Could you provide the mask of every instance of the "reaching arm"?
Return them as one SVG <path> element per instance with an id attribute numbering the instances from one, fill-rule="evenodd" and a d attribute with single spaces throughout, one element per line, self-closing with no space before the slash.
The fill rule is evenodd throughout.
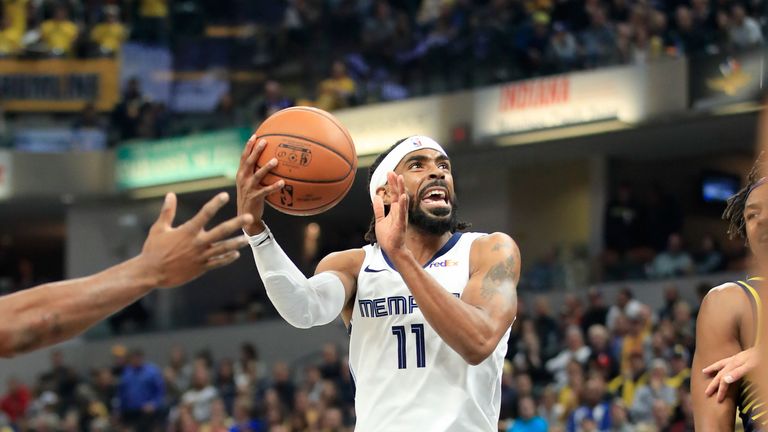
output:
<path id="1" fill-rule="evenodd" d="M 265 197 L 280 190 L 284 183 L 282 179 L 270 185 L 263 185 L 262 180 L 279 163 L 273 158 L 261 167 L 257 167 L 256 162 L 266 146 L 266 140 L 262 139 L 257 143 L 254 135 L 248 141 L 242 154 L 236 178 L 239 214 L 250 214 L 254 217 L 253 221 L 243 226 L 244 232 L 248 235 L 255 262 L 269 298 L 281 316 L 290 324 L 298 328 L 309 328 L 313 326 L 327 324 L 340 315 L 344 306 L 348 302 L 355 285 L 354 278 L 345 272 L 349 260 L 344 259 L 350 254 L 332 255 L 321 261 L 315 276 L 307 279 L 280 247 L 262 220 Z"/>
<path id="2" fill-rule="evenodd" d="M 426 319 L 445 342 L 471 364 L 476 365 L 490 356 L 507 330 L 514 321 L 517 306 L 516 289 L 520 271 L 520 253 L 515 243 L 507 234 L 495 233 L 476 240 L 473 244 L 470 259 L 471 275 L 460 299 L 448 292 L 428 274 L 408 251 L 391 256 L 392 260 L 409 288 Z"/>
<path id="3" fill-rule="evenodd" d="M 693 361 L 691 383 L 691 392 L 693 400 L 695 427 L 697 431 L 708 432 L 734 431 L 735 422 L 737 386 L 729 386 L 726 396 L 722 402 L 718 402 L 717 398 L 707 396 L 704 391 L 713 379 L 702 371 L 707 366 L 717 361 L 731 356 L 741 351 L 739 336 L 739 327 L 738 312 L 744 310 L 742 302 L 748 300 L 734 287 L 726 285 L 710 291 L 704 299 L 697 319 L 696 332 L 697 345 Z"/>
<path id="4" fill-rule="evenodd" d="M 63 341 L 83 332 L 94 324 L 142 297 L 155 288 L 176 286 L 188 282 L 209 270 L 229 264 L 239 257 L 238 249 L 246 244 L 244 237 L 221 241 L 244 223 L 253 220 L 251 215 L 240 215 L 208 231 L 203 227 L 228 200 L 228 195 L 222 193 L 207 203 L 193 219 L 176 228 L 171 227 L 176 207 L 176 195 L 168 194 L 159 218 L 153 226 L 139 256 L 91 276 L 43 285 L 0 298 L 0 317 L 5 317 L 0 326 L 0 356 L 9 357 Z"/>

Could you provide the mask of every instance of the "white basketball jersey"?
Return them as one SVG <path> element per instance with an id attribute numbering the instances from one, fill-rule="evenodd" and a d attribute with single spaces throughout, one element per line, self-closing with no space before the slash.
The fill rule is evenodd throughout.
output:
<path id="1" fill-rule="evenodd" d="M 489 358 L 475 366 L 470 365 L 445 342 L 426 321 L 403 280 L 378 245 L 364 247 L 366 255 L 357 280 L 357 290 L 350 328 L 350 366 L 356 385 L 355 407 L 357 416 L 356 432 L 381 432 L 416 431 L 420 432 L 471 431 L 497 432 L 500 407 L 501 377 L 509 329 Z M 483 233 L 455 233 L 424 268 L 448 292 L 460 297 L 469 277 L 469 262 L 471 243 Z"/>

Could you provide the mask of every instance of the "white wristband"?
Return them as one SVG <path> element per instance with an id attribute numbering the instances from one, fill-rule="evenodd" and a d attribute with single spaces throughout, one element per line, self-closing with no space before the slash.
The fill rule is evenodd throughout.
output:
<path id="1" fill-rule="evenodd" d="M 265 229 L 261 233 L 251 236 L 243 229 L 243 233 L 248 237 L 248 241 L 251 247 L 254 248 L 262 245 L 268 243 L 267 240 L 271 241 L 272 239 L 271 231 L 265 223 L 264 225 Z"/>

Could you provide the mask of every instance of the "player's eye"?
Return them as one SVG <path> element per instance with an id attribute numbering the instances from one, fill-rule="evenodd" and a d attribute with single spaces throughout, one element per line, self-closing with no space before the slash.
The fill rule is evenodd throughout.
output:
<path id="1" fill-rule="evenodd" d="M 409 167 L 410 169 L 417 168 L 421 168 L 422 166 L 421 162 L 412 162 Z"/>
<path id="2" fill-rule="evenodd" d="M 746 220 L 750 220 L 754 219 L 757 215 L 757 213 L 755 212 L 750 212 L 746 214 L 745 217 Z"/>
<path id="3" fill-rule="evenodd" d="M 439 168 L 447 170 L 450 170 L 450 164 L 449 164 L 446 162 L 441 162 L 443 163 L 439 163 L 438 166 Z"/>

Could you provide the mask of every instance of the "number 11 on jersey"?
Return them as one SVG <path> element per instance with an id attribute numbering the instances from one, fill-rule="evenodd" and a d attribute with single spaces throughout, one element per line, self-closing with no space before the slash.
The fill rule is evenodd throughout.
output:
<path id="1" fill-rule="evenodd" d="M 423 324 L 411 324 L 411 333 L 415 334 L 416 344 L 416 358 L 417 368 L 424 368 L 426 364 L 425 351 L 425 332 Z M 406 360 L 406 343 L 407 335 L 405 326 L 392 326 L 392 334 L 396 336 L 397 341 L 398 369 L 404 369 L 407 367 Z"/>

